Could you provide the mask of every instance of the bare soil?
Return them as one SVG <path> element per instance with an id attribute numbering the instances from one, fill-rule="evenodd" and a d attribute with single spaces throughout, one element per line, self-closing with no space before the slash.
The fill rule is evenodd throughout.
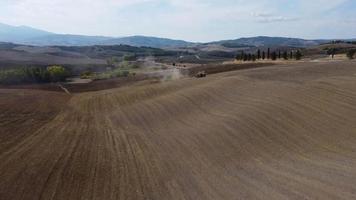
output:
<path id="1" fill-rule="evenodd" d="M 106 200 L 129 199 L 135 200 L 146 199 L 282 199 L 356 199 L 356 62 L 302 63 L 273 66 L 214 74 L 201 79 L 191 78 L 152 84 L 134 84 L 123 87 L 68 95 L 62 92 L 52 92 L 40 90 L 0 89 L 0 199 L 10 200 L 55 199 L 61 200 L 98 199 Z"/>

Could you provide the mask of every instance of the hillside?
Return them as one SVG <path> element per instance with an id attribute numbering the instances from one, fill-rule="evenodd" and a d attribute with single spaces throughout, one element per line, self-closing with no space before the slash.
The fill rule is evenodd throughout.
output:
<path id="1" fill-rule="evenodd" d="M 210 75 L 204 79 L 188 78 L 172 82 L 154 83 L 144 82 L 125 87 L 101 91 L 70 95 L 59 93 L 31 90 L 0 90 L 0 194 L 3 199 L 20 200 L 51 199 L 55 200 L 102 199 L 108 200 L 179 199 L 206 200 L 229 199 L 272 199 L 276 200 L 323 199 L 351 200 L 356 198 L 356 146 L 355 124 L 356 112 L 356 75 L 355 61 L 334 63 L 301 63 Z"/>
<path id="2" fill-rule="evenodd" d="M 189 42 L 181 40 L 174 40 L 170 39 L 153 37 L 139 36 L 132 36 L 130 37 L 116 38 L 107 40 L 102 42 L 101 44 L 104 45 L 115 45 L 122 44 L 134 46 L 138 46 L 155 47 L 157 48 L 182 47 L 193 45 L 194 43 Z"/>
<path id="3" fill-rule="evenodd" d="M 153 57 L 157 59 L 167 57 L 175 59 L 182 54 L 181 52 L 164 50 L 155 48 L 145 47 L 137 47 L 125 45 L 99 46 L 100 45 L 92 46 L 51 46 L 53 47 L 36 46 L 20 45 L 9 43 L 0 43 L 0 70 L 2 69 L 19 67 L 34 66 L 63 65 L 69 67 L 73 72 L 82 71 L 86 69 L 90 69 L 94 71 L 102 71 L 109 67 L 107 61 L 114 58 L 118 62 L 122 60 L 125 55 L 136 55 L 138 58 Z"/>
<path id="4" fill-rule="evenodd" d="M 25 26 L 12 26 L 0 23 L 0 42 L 6 42 L 21 43 L 25 41 L 31 40 L 32 38 L 41 37 L 45 37 L 52 34 L 52 33 L 45 31 Z"/>
<path id="5" fill-rule="evenodd" d="M 39 37 L 34 37 L 23 41 L 22 44 L 32 45 L 39 46 L 85 46 L 96 45 L 101 43 L 112 38 L 109 37 L 95 36 L 69 35 L 71 34 L 50 34 L 52 35 L 47 35 Z"/>
<path id="6" fill-rule="evenodd" d="M 259 36 L 260 37 L 241 38 L 234 40 L 226 40 L 209 43 L 212 44 L 219 44 L 226 47 L 238 47 L 251 46 L 255 47 L 272 46 L 279 46 L 300 47 L 307 47 L 321 44 L 322 43 L 329 41 L 327 40 L 307 40 L 296 38 L 277 37 L 273 37 Z"/>
<path id="7" fill-rule="evenodd" d="M 129 45 L 139 47 L 143 46 L 150 47 L 158 48 L 169 47 L 182 47 L 192 45 L 193 43 L 188 42 L 180 40 L 175 40 L 163 38 L 153 37 L 140 36 L 118 37 L 89 36 L 80 35 L 60 34 L 52 33 L 29 27 L 23 26 L 12 26 L 4 24 L 0 24 L 0 42 L 5 42 L 22 44 L 40 46 L 79 46 L 102 45 Z"/>

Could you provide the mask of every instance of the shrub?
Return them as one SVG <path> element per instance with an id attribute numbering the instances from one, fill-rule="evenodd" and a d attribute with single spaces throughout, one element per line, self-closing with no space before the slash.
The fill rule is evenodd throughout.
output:
<path id="1" fill-rule="evenodd" d="M 128 77 L 130 74 L 130 72 L 126 70 L 121 70 L 116 72 L 116 77 Z"/>
<path id="2" fill-rule="evenodd" d="M 350 59 L 354 59 L 354 56 L 356 52 L 356 49 L 350 49 L 347 53 L 347 57 Z"/>
<path id="3" fill-rule="evenodd" d="M 48 82 L 50 81 L 50 77 L 49 72 L 45 69 L 47 68 L 41 67 L 28 67 L 26 68 L 22 68 L 23 71 L 28 80 L 26 81 L 31 82 Z"/>
<path id="4" fill-rule="evenodd" d="M 140 68 L 140 67 L 139 63 L 135 62 L 127 61 L 122 61 L 119 65 L 118 67 L 122 69 L 136 69 Z"/>
<path id="5" fill-rule="evenodd" d="M 123 60 L 126 61 L 136 61 L 137 59 L 137 58 L 136 54 L 131 54 L 123 56 Z"/>
<path id="6" fill-rule="evenodd" d="M 94 73 L 91 77 L 92 80 L 101 80 L 110 79 L 114 78 L 127 77 L 131 75 L 133 75 L 133 73 L 132 73 L 128 70 L 119 69 L 115 69 L 115 70 L 103 72 L 104 73 Z"/>
<path id="7" fill-rule="evenodd" d="M 50 75 L 46 68 L 42 67 L 23 67 L 21 68 L 5 70 L 0 71 L 0 83 L 3 84 L 11 84 L 30 83 L 34 83 L 49 82 L 50 80 Z"/>
<path id="8" fill-rule="evenodd" d="M 301 60 L 302 56 L 302 54 L 301 53 L 298 49 L 295 55 L 295 59 L 297 60 Z"/>
<path id="9" fill-rule="evenodd" d="M 244 56 L 243 59 L 243 61 L 247 61 L 248 59 L 248 55 L 246 54 L 242 55 Z"/>
<path id="10" fill-rule="evenodd" d="M 236 55 L 235 59 L 238 60 L 243 60 L 244 58 L 244 53 L 245 55 L 244 51 L 241 51 L 240 53 Z"/>
<path id="11" fill-rule="evenodd" d="M 66 78 L 70 76 L 70 74 L 64 67 L 60 66 L 51 66 L 46 68 L 44 67 L 25 67 L 13 69 L 5 70 L 0 70 L 0 83 L 3 84 L 11 84 L 32 83 L 40 83 L 64 81 L 66 80 Z"/>
<path id="12" fill-rule="evenodd" d="M 327 54 L 332 56 L 333 59 L 336 53 L 336 49 L 334 48 L 328 48 L 327 50 Z"/>
<path id="13" fill-rule="evenodd" d="M 50 66 L 46 68 L 49 74 L 50 80 L 51 82 L 55 82 L 64 81 L 69 77 L 69 73 L 68 72 L 64 67 L 60 66 Z"/>
<path id="14" fill-rule="evenodd" d="M 3 84 L 15 84 L 19 83 L 25 78 L 24 73 L 23 73 L 19 70 L 4 70 L 0 71 L 0 83 Z"/>
<path id="15" fill-rule="evenodd" d="M 93 75 L 94 74 L 90 71 L 85 71 L 81 73 L 80 76 L 81 79 L 88 79 L 92 77 Z"/>
<path id="16" fill-rule="evenodd" d="M 252 61 L 256 61 L 256 55 L 254 53 L 252 56 Z"/>
<path id="17" fill-rule="evenodd" d="M 128 77 L 130 74 L 130 72 L 128 71 L 122 71 L 122 76 L 124 77 Z"/>

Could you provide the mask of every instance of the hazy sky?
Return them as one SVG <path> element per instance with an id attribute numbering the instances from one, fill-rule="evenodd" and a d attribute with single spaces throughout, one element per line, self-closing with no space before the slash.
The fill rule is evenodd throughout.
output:
<path id="1" fill-rule="evenodd" d="M 356 38 L 356 0 L 0 0 L 0 22 L 15 25 L 26 25 L 46 30 L 51 32 L 77 34 L 115 36 L 144 35 L 173 38 L 194 41 L 206 41 L 263 35 L 272 36 L 284 36 L 308 38 Z"/>

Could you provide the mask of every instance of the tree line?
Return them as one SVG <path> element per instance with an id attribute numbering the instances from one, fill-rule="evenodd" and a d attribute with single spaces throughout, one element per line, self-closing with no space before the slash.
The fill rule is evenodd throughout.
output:
<path id="1" fill-rule="evenodd" d="M 267 60 L 275 60 L 279 59 L 290 60 L 294 59 L 297 60 L 301 60 L 302 56 L 303 56 L 301 52 L 299 50 L 295 51 L 289 51 L 291 52 L 285 51 L 279 51 L 281 50 L 271 52 L 271 49 L 269 48 L 268 47 L 267 51 L 262 51 L 259 49 L 254 53 L 246 53 L 243 51 L 236 55 L 236 60 L 245 61 L 246 61 Z"/>
<path id="2" fill-rule="evenodd" d="M 60 82 L 64 81 L 71 75 L 70 73 L 67 69 L 61 66 L 51 66 L 47 67 L 23 67 L 14 69 L 0 70 L 0 84 L 12 84 L 33 83 L 39 83 Z"/>
<path id="3" fill-rule="evenodd" d="M 334 40 L 329 43 L 330 44 L 338 44 L 342 43 L 351 44 L 356 44 L 356 41 L 352 41 L 338 40 Z M 327 42 L 326 44 L 328 44 Z"/>

